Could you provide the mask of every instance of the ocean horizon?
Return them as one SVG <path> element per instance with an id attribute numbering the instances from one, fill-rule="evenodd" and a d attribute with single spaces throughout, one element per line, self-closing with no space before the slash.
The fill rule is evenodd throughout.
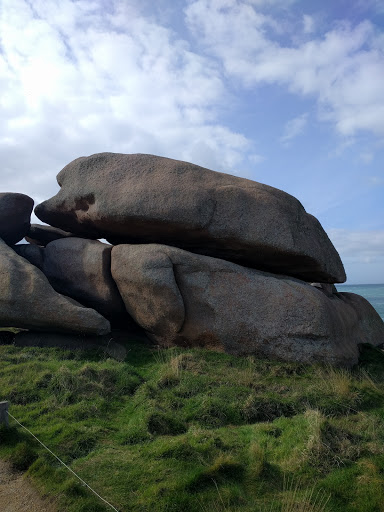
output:
<path id="1" fill-rule="evenodd" d="M 384 321 L 384 284 L 336 284 L 336 287 L 339 292 L 345 292 L 354 293 L 362 296 L 370 302 Z"/>

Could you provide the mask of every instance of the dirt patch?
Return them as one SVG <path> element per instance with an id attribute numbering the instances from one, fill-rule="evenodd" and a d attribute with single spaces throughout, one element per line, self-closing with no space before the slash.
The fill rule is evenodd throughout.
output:
<path id="1" fill-rule="evenodd" d="M 7 463 L 0 460 L 0 512 L 57 512 L 54 500 L 42 497 L 26 478 L 21 473 L 12 471 L 11 466 Z"/>

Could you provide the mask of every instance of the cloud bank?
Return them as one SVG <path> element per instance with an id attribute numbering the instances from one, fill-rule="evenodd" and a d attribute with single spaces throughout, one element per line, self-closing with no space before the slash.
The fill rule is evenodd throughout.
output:
<path id="1" fill-rule="evenodd" d="M 38 199 L 51 192 L 52 186 L 42 192 L 41 185 L 72 158 L 102 151 L 129 152 L 148 152 L 186 160 L 221 170 L 233 170 L 252 144 L 245 136 L 218 122 L 217 113 L 226 102 L 227 93 L 215 62 L 192 52 L 185 41 L 177 38 L 172 31 L 141 15 L 123 2 L 111 2 L 108 12 L 102 2 L 37 0 L 31 3 L 23 0 L 4 0 L 0 28 L 1 38 L 0 71 L 2 93 L 0 111 L 2 126 L 0 133 L 0 149 L 2 157 L 1 189 L 26 191 L 25 175 L 28 175 L 28 192 Z"/>
<path id="2" fill-rule="evenodd" d="M 366 20 L 353 27 L 346 21 L 335 22 L 334 27 L 320 36 L 314 37 L 314 20 L 307 15 L 303 19 L 302 25 L 296 26 L 293 20 L 277 23 L 276 18 L 255 7 L 255 2 L 230 0 L 198 0 L 191 3 L 186 10 L 187 23 L 208 54 L 212 55 L 221 62 L 226 74 L 241 82 L 244 87 L 252 88 L 261 84 L 276 84 L 286 87 L 294 94 L 317 99 L 319 119 L 330 122 L 334 125 L 338 133 L 344 136 L 351 136 L 360 131 L 366 131 L 384 139 L 384 96 L 381 91 L 384 80 L 384 34 L 378 32 L 371 22 Z"/>

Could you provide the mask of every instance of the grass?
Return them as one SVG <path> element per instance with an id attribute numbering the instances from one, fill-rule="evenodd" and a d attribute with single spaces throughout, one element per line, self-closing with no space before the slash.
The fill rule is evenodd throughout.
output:
<path id="1" fill-rule="evenodd" d="M 305 512 L 384 512 L 384 354 L 379 350 L 365 346 L 359 367 L 350 371 L 326 367 L 235 357 L 202 350 L 178 349 L 159 350 L 127 340 L 128 356 L 122 363 L 90 351 L 66 351 L 55 348 L 20 348 L 10 345 L 0 345 L 0 400 L 10 400 L 10 412 L 61 458 L 92 487 L 120 511 L 145 512 Z M 0 457 L 11 461 L 14 467 L 27 472 L 41 492 L 56 496 L 63 512 L 100 512 L 111 510 L 78 481 L 35 441 L 11 420 L 11 429 L 0 428 Z"/>

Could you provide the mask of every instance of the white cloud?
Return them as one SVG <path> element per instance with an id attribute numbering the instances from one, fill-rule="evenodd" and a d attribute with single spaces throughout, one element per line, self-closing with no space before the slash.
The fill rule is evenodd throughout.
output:
<path id="1" fill-rule="evenodd" d="M 249 2 L 248 3 L 256 6 L 261 7 L 275 6 L 285 8 L 290 6 L 298 1 L 299 0 L 245 0 L 245 2 Z"/>
<path id="2" fill-rule="evenodd" d="M 309 34 L 313 32 L 314 30 L 315 25 L 314 20 L 312 16 L 306 15 L 304 13 L 303 18 L 303 30 L 305 34 Z"/>
<path id="3" fill-rule="evenodd" d="M 142 16 L 133 2 L 88 0 L 3 0 L 0 24 L 1 43 L 0 62 L 0 114 L 2 121 L 0 132 L 0 148 L 2 159 L 0 190 L 25 192 L 40 200 L 55 192 L 57 186 L 53 177 L 66 163 L 79 156 L 104 151 L 129 152 L 147 152 L 187 160 L 219 170 L 233 172 L 243 159 L 244 151 L 252 146 L 244 135 L 235 132 L 217 122 L 218 111 L 230 101 L 217 65 L 212 60 L 192 52 L 187 43 L 151 18 Z"/>
<path id="4" fill-rule="evenodd" d="M 265 157 L 259 154 L 254 153 L 249 155 L 248 158 L 249 161 L 255 164 L 258 164 L 264 161 L 265 159 Z"/>
<path id="5" fill-rule="evenodd" d="M 220 8 L 222 1 L 194 0 L 186 11 L 186 20 L 191 30 L 204 46 L 207 53 L 219 59 L 226 73 L 240 80 L 245 87 L 253 87 L 259 84 L 277 84 L 287 87 L 292 93 L 317 98 L 320 120 L 333 122 L 339 134 L 350 137 L 363 130 L 384 138 L 384 96 L 381 91 L 384 80 L 384 55 L 382 49 L 383 35 L 367 20 L 354 27 L 341 22 L 322 36 L 290 45 L 282 44 L 276 20 L 245 2 L 238 3 L 234 0 L 226 0 L 224 9 Z M 308 17 L 302 33 L 310 28 Z"/>
<path id="6" fill-rule="evenodd" d="M 376 186 L 380 186 L 384 184 L 384 177 L 376 176 L 370 176 L 368 179 L 370 185 L 376 187 Z"/>
<path id="7" fill-rule="evenodd" d="M 343 229 L 328 229 L 328 235 L 338 251 L 342 259 L 346 263 L 351 263 L 356 262 L 367 263 L 384 262 L 384 231 L 355 231 Z"/>
<path id="8" fill-rule="evenodd" d="M 304 130 L 307 123 L 308 114 L 305 113 L 292 119 L 287 122 L 284 128 L 283 134 L 280 139 L 283 145 L 288 145 L 291 140 L 301 134 Z"/>
<path id="9" fill-rule="evenodd" d="M 374 153 L 373 153 L 369 151 L 365 151 L 365 152 L 360 153 L 359 157 L 362 162 L 367 165 L 371 163 L 373 161 L 374 157 Z"/>

